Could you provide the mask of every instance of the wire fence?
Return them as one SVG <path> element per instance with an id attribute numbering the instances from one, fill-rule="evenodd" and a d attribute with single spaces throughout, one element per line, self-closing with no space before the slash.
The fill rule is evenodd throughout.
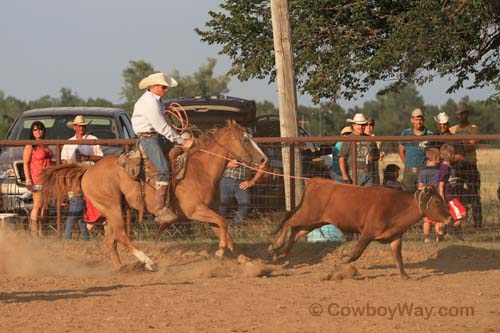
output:
<path id="1" fill-rule="evenodd" d="M 285 213 L 285 180 L 281 154 L 282 146 L 300 147 L 301 153 L 302 175 L 295 175 L 293 170 L 287 173 L 291 176 L 316 177 L 330 178 L 330 154 L 322 155 L 319 148 L 331 147 L 339 140 L 355 142 L 360 138 L 345 137 L 283 138 L 258 138 L 259 145 L 269 157 L 271 173 L 264 175 L 251 190 L 251 202 L 250 213 L 244 224 L 237 228 L 231 225 L 230 230 L 237 240 L 254 239 L 269 240 L 269 233 Z M 464 232 L 468 240 L 489 241 L 500 241 L 500 204 L 499 200 L 500 180 L 500 135 L 482 135 L 475 137 L 467 137 L 480 140 L 476 147 L 477 155 L 477 165 L 480 175 L 480 200 L 482 211 L 482 228 L 480 233 L 474 226 L 472 207 L 468 204 L 468 217 L 464 225 Z M 9 216 L 8 221 L 15 221 L 17 228 L 27 228 L 30 203 L 21 198 L 26 191 L 20 171 L 22 167 L 22 161 L 16 160 L 13 166 L 16 170 L 8 174 L 0 173 L 1 216 Z M 162 241 L 190 239 L 211 239 L 215 237 L 207 224 L 194 221 L 182 220 L 167 229 L 161 237 Z M 378 175 L 380 180 L 384 178 L 383 171 L 388 164 L 395 164 L 401 168 L 400 181 L 404 168 L 398 153 L 400 137 L 363 137 L 363 141 L 380 141 L 384 156 L 378 163 Z M 151 215 L 146 215 L 143 222 L 139 224 L 136 212 L 132 211 L 130 230 L 131 236 L 137 240 L 144 240 L 153 238 L 159 228 Z M 43 233 L 49 237 L 56 237 L 61 234 L 56 222 L 57 218 L 64 225 L 66 210 L 64 205 L 58 209 L 52 209 L 43 223 Z M 430 136 L 428 137 L 405 137 L 405 141 L 428 141 L 433 140 L 453 143 L 465 141 L 465 137 L 453 136 Z M 134 144 L 134 140 L 92 140 L 92 143 L 121 146 Z M 419 222 L 405 237 L 411 239 L 422 239 L 422 226 Z M 103 238 L 103 230 L 101 225 L 97 225 L 92 232 L 92 238 Z M 21 141 L 17 142 L 0 141 L 0 145 L 20 147 L 28 142 Z M 61 147 L 66 141 L 48 141 L 59 152 Z M 235 202 L 227 217 L 230 221 L 237 212 L 237 203 Z M 361 208 L 364 202 L 359 202 Z M 296 180 L 302 182 L 307 180 Z"/>

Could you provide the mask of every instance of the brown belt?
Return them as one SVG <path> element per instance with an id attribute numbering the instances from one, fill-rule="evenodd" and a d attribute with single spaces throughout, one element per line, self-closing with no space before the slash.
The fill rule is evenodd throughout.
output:
<path id="1" fill-rule="evenodd" d="M 357 172 L 363 172 L 367 173 L 368 172 L 368 168 L 367 167 L 365 168 L 359 168 L 358 167 Z"/>
<path id="2" fill-rule="evenodd" d="M 139 137 L 143 137 L 147 138 L 152 137 L 156 137 L 160 135 L 159 133 L 155 132 L 147 132 L 143 133 L 138 133 Z"/>

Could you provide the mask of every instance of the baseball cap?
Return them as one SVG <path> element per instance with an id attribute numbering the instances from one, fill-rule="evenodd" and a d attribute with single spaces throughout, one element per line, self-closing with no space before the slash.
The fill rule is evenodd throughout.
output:
<path id="1" fill-rule="evenodd" d="M 424 117 L 424 115 L 423 111 L 419 108 L 416 108 L 412 111 L 411 116 L 412 118 L 423 117 Z"/>

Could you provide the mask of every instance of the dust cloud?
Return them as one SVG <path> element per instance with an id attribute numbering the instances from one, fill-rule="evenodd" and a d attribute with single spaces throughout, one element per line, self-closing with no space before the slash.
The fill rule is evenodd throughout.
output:
<path id="1" fill-rule="evenodd" d="M 0 229 L 0 274 L 5 274 L 9 276 L 18 276 L 22 277 L 37 276 L 66 276 L 97 277 L 110 272 L 105 266 L 100 266 L 86 259 L 84 252 L 80 258 L 71 250 L 72 258 L 65 256 L 65 243 L 59 240 L 54 241 L 50 240 L 45 240 L 33 239 L 26 233 Z"/>

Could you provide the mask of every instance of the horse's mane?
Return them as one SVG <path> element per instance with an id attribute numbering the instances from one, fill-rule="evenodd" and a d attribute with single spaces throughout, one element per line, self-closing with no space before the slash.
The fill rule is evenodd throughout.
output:
<path id="1" fill-rule="evenodd" d="M 202 149 L 206 149 L 210 146 L 216 144 L 214 139 L 224 132 L 235 129 L 235 128 L 239 128 L 244 129 L 233 120 L 226 120 L 226 126 L 219 128 L 215 127 L 209 130 L 205 133 L 201 132 L 201 136 L 195 139 L 195 143 L 192 148 L 187 151 L 187 156 L 189 157 L 198 152 Z"/>
<path id="2" fill-rule="evenodd" d="M 42 207 L 47 207 L 54 198 L 59 199 L 63 199 L 68 192 L 81 193 L 80 182 L 83 175 L 89 166 L 73 163 L 69 164 L 64 164 L 46 167 L 42 169 L 41 176 L 41 182 L 42 186 L 41 197 Z"/>

